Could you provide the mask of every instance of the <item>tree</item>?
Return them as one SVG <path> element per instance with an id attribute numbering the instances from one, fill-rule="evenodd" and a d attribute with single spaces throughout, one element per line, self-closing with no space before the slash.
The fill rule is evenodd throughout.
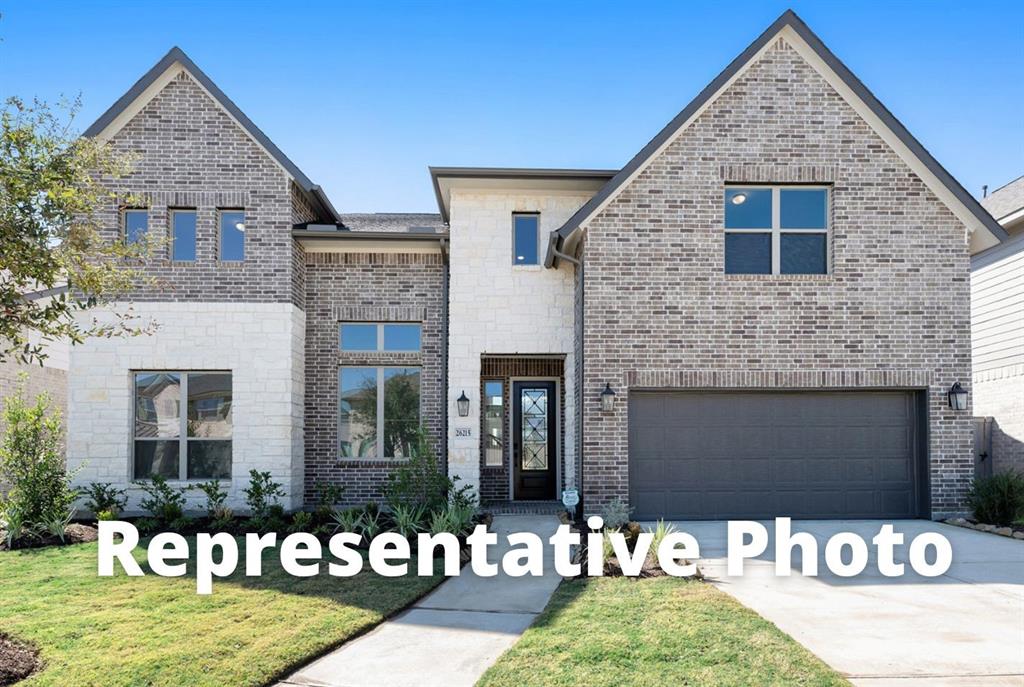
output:
<path id="1" fill-rule="evenodd" d="M 151 329 L 153 324 L 140 325 L 128 307 L 103 320 L 79 316 L 83 312 L 112 303 L 146 278 L 139 268 L 161 242 L 150 237 L 134 243 L 122 241 L 118 232 L 102 232 L 98 216 L 101 209 L 134 202 L 130 195 L 114 188 L 114 182 L 131 172 L 132 158 L 97 140 L 74 135 L 72 125 L 80 106 L 79 100 L 53 108 L 37 99 L 31 105 L 14 96 L 6 100 L 0 113 L 0 324 L 0 362 L 16 358 L 26 363 L 41 362 L 46 357 L 44 342 L 62 339 L 76 345 L 89 337 L 139 334 Z M 48 298 L 26 298 L 29 294 L 65 286 Z"/>

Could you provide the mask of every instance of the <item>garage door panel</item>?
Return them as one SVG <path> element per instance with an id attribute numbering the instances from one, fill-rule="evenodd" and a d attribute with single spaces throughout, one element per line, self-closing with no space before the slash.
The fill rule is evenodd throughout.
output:
<path id="1" fill-rule="evenodd" d="M 919 500 L 915 462 L 916 417 L 912 392 L 691 392 L 669 391 L 629 393 L 630 499 L 638 518 L 767 518 L 782 515 L 812 518 L 861 517 L 914 517 Z"/>

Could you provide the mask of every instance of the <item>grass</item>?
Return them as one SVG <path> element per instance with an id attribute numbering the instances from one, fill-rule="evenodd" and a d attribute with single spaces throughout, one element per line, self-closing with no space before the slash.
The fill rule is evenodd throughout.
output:
<path id="1" fill-rule="evenodd" d="M 367 568 L 354 578 L 335 578 L 325 574 L 310 578 L 294 578 L 280 569 L 276 551 L 265 551 L 263 577 L 244 578 L 244 549 L 240 546 L 239 575 L 214 581 L 212 596 L 196 596 L 191 564 L 188 576 L 177 578 L 115 576 L 111 578 L 97 577 L 97 544 L 81 545 L 0 553 L 0 629 L 40 647 L 44 668 L 18 687 L 78 685 L 128 686 L 189 685 L 263 685 L 373 626 L 388 615 L 410 604 L 438 584 L 442 577 L 381 578 Z M 146 551 L 140 546 L 137 556 L 141 562 Z"/>
<path id="2" fill-rule="evenodd" d="M 846 680 L 772 624 L 707 583 L 665 577 L 646 579 L 615 577 L 563 582 L 536 623 L 482 677 L 477 687 L 546 687 L 580 685 L 599 687 L 683 685 L 690 686 L 806 685 L 811 686 L 848 685 Z"/>

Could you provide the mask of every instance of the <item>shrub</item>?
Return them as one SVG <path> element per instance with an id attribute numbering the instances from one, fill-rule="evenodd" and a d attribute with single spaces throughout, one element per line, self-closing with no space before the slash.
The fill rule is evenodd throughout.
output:
<path id="1" fill-rule="evenodd" d="M 59 411 L 51 410 L 48 395 L 42 394 L 31 404 L 24 398 L 24 378 L 15 393 L 6 400 L 3 412 L 3 419 L 6 426 L 0 447 L 0 482 L 6 482 L 10 488 L 6 498 L 0 502 L 0 515 L 8 524 L 8 539 L 16 529 L 23 536 L 35 529 L 48 530 L 51 523 L 70 518 L 78 491 L 70 485 L 73 474 L 66 473 L 61 446 L 61 417 Z M 9 523 L 16 523 L 18 527 L 11 527 Z"/>
<path id="2" fill-rule="evenodd" d="M 311 513 L 303 511 L 294 513 L 291 525 L 288 528 L 288 532 L 293 533 L 310 531 L 312 526 L 313 518 Z"/>
<path id="3" fill-rule="evenodd" d="M 367 542 L 368 542 L 378 535 L 383 529 L 383 525 L 380 513 L 378 509 L 372 509 L 368 507 L 363 513 L 357 525 L 357 529 Z"/>
<path id="4" fill-rule="evenodd" d="M 110 521 L 115 520 L 119 517 L 119 513 L 111 510 L 106 510 L 102 509 L 98 511 L 94 511 L 96 516 L 97 521 L 103 522 L 104 521 Z"/>
<path id="5" fill-rule="evenodd" d="M 158 474 L 147 481 L 139 481 L 135 482 L 148 496 L 140 500 L 140 506 L 151 514 L 157 525 L 166 527 L 182 518 L 185 504 L 185 494 L 188 488 L 173 488 L 168 485 L 166 478 Z"/>
<path id="6" fill-rule="evenodd" d="M 392 510 L 399 505 L 421 506 L 426 510 L 432 512 L 442 509 L 447 506 L 449 494 L 453 492 L 454 484 L 441 469 L 431 445 L 429 435 L 423 427 L 419 427 L 415 434 L 412 456 L 389 474 L 383 489 L 388 505 Z"/>
<path id="7" fill-rule="evenodd" d="M 211 521 L 210 525 L 212 529 L 219 531 L 232 530 L 234 525 L 234 514 L 231 509 L 221 504 L 211 514 Z"/>
<path id="8" fill-rule="evenodd" d="M 1005 472 L 988 477 L 976 478 L 972 481 L 968 496 L 968 503 L 978 521 L 988 524 L 999 525 L 1010 525 L 1018 518 L 1024 516 L 1024 475 L 1016 472 Z"/>
<path id="9" fill-rule="evenodd" d="M 271 472 L 260 472 L 251 468 L 250 473 L 250 484 L 244 491 L 246 500 L 254 520 L 266 519 L 270 517 L 270 508 L 278 503 L 279 498 L 286 496 L 281 484 L 273 481 Z"/>
<path id="10" fill-rule="evenodd" d="M 223 490 L 218 480 L 209 480 L 192 486 L 196 489 L 202 492 L 206 497 L 206 507 L 208 517 L 212 520 L 217 519 L 217 512 L 223 507 L 227 497 L 227 492 Z"/>
<path id="11" fill-rule="evenodd" d="M 619 498 L 615 498 L 607 503 L 601 511 L 601 515 L 604 521 L 604 525 L 609 528 L 618 529 L 627 524 L 633 509 Z"/>
<path id="12" fill-rule="evenodd" d="M 315 509 L 316 520 L 322 523 L 330 520 L 336 505 L 341 502 L 345 491 L 344 486 L 318 481 L 315 486 L 317 497 L 317 505 Z"/>
<path id="13" fill-rule="evenodd" d="M 335 512 L 332 517 L 335 526 L 332 532 L 357 532 L 362 517 L 362 513 L 359 509 L 351 508 Z"/>
<path id="14" fill-rule="evenodd" d="M 127 499 L 124 490 L 115 488 L 111 483 L 99 482 L 92 482 L 83 491 L 87 499 L 85 503 L 86 507 L 100 519 L 112 520 L 117 518 L 126 505 Z M 111 517 L 103 518 L 98 517 L 101 512 L 108 513 Z"/>
<path id="15" fill-rule="evenodd" d="M 395 531 L 407 539 L 415 536 L 422 529 L 425 512 L 424 506 L 416 505 L 399 504 L 394 506 L 391 515 L 394 522 L 394 527 Z"/>
<path id="16" fill-rule="evenodd" d="M 673 524 L 664 522 L 664 519 L 659 519 L 654 530 L 648 529 L 647 532 L 653 534 L 650 550 L 650 555 L 657 555 L 658 548 L 667 535 L 675 533 L 678 529 Z"/>

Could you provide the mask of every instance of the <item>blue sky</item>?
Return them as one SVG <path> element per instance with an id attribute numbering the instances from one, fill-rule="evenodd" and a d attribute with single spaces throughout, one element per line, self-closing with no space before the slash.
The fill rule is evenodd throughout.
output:
<path id="1" fill-rule="evenodd" d="M 173 45 L 179 45 L 331 198 L 340 211 L 436 211 L 426 166 L 441 165 L 619 168 L 786 8 L 791 6 L 955 177 L 978 196 L 984 183 L 993 189 L 1024 173 L 1024 2 L 669 2 L 504 2 L 440 3 L 178 2 L 7 2 L 0 20 L 0 96 L 55 98 L 82 93 L 81 129 L 102 113 Z"/>

